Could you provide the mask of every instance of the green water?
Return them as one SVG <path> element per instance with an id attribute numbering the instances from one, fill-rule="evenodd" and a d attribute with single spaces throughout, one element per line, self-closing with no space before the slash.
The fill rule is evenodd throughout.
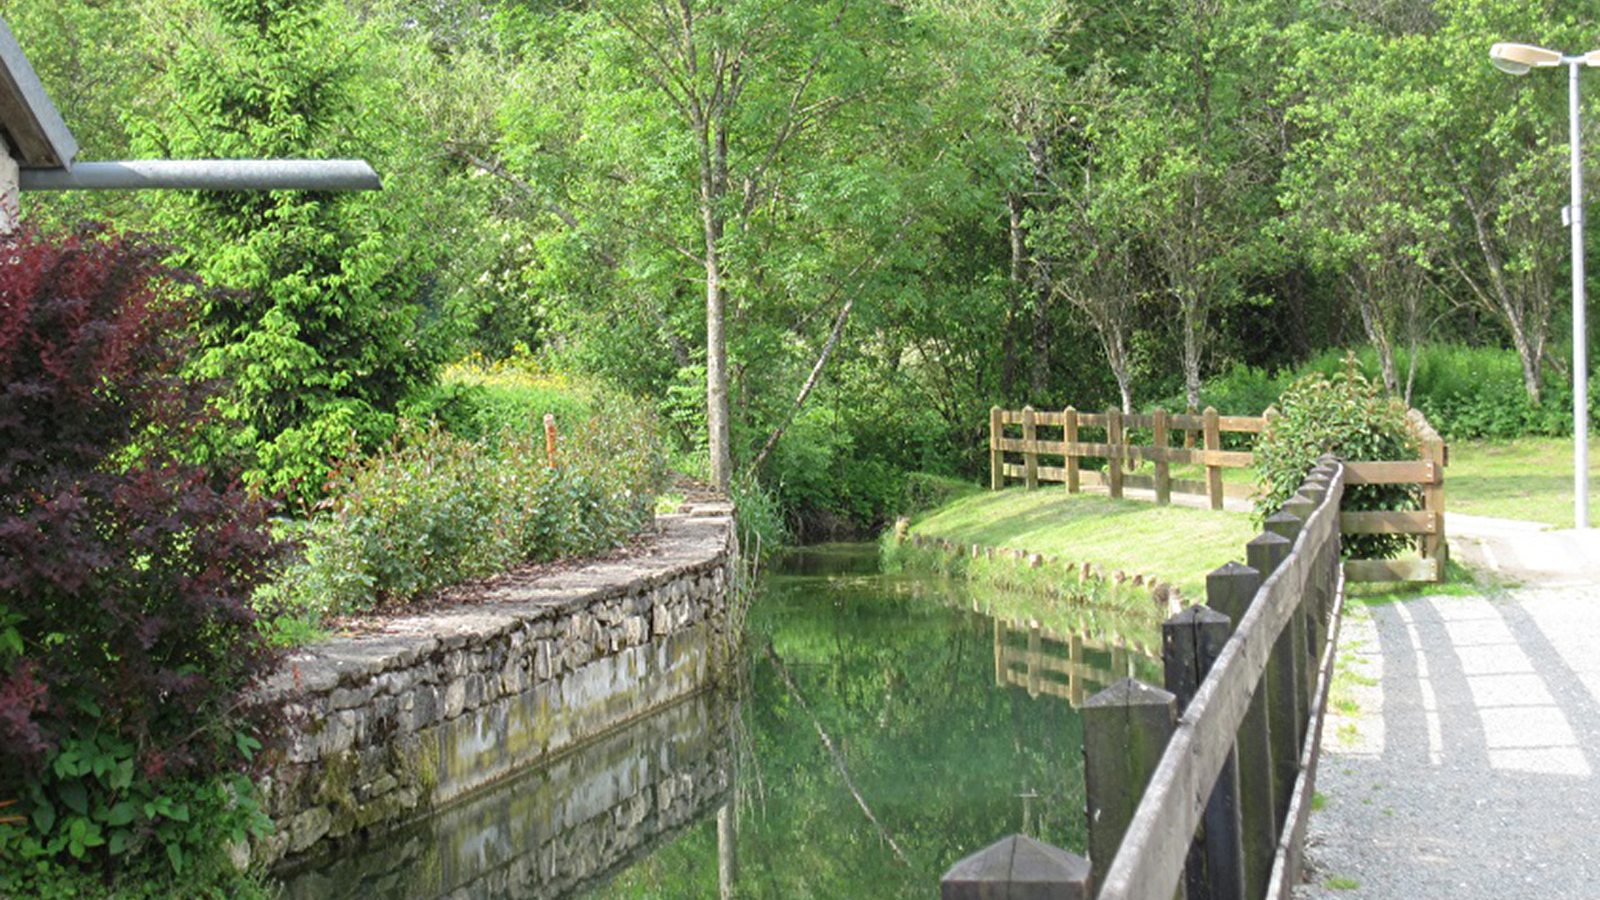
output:
<path id="1" fill-rule="evenodd" d="M 922 577 L 878 574 L 875 546 L 841 545 L 804 550 L 768 568 L 750 613 L 746 663 L 734 689 L 701 695 L 686 708 L 636 724 L 555 766 L 520 777 L 470 806 L 383 840 L 367 857 L 341 859 L 289 881 L 286 897 L 366 896 L 528 898 L 713 898 L 726 878 L 739 898 L 924 898 L 936 895 L 940 875 L 958 859 L 1018 830 L 1082 854 L 1085 840 L 1080 719 L 1071 705 L 1110 678 L 1147 665 L 1119 650 L 1093 649 L 1096 640 L 1041 634 L 973 612 L 959 587 Z"/>

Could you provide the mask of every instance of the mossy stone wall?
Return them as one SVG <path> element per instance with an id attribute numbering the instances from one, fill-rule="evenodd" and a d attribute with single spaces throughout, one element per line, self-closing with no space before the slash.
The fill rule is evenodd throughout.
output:
<path id="1" fill-rule="evenodd" d="M 738 552 L 730 507 L 708 502 L 658 520 L 659 535 L 638 554 L 536 579 L 508 578 L 486 586 L 465 604 L 386 622 L 382 629 L 308 647 L 288 658 L 264 688 L 264 699 L 283 708 L 290 733 L 279 760 L 262 784 L 276 832 L 251 850 L 254 858 L 268 862 L 327 852 L 352 838 L 374 835 L 427 815 L 495 782 L 697 691 L 710 683 L 726 654 L 729 599 Z"/>

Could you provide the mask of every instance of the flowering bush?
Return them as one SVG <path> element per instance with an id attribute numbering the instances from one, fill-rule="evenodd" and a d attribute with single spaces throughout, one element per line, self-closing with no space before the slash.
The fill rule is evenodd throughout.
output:
<path id="1" fill-rule="evenodd" d="M 363 611 L 408 602 L 450 584 L 500 571 L 524 562 L 591 553 L 617 546 L 651 521 L 654 494 L 663 485 L 666 465 L 649 416 L 616 401 L 599 401 L 595 414 L 563 434 L 555 468 L 548 464 L 543 431 L 518 422 L 487 438 L 470 441 L 436 427 L 405 424 L 388 450 L 335 472 L 326 511 L 299 527 L 304 552 L 300 561 L 289 567 L 263 597 L 284 601 L 313 616 Z"/>

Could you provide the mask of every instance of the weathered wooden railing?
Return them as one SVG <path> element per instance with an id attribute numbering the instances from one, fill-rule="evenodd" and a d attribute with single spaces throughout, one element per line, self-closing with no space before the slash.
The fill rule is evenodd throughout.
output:
<path id="1" fill-rule="evenodd" d="M 1198 415 L 1172 415 L 1161 409 L 1149 414 L 1125 414 L 1115 408 L 1099 414 L 1080 412 L 1071 407 L 1056 412 L 1026 408 L 1011 412 L 994 406 L 990 414 L 991 488 L 1000 490 L 1006 477 L 1023 478 L 1031 489 L 1041 481 L 1064 482 L 1074 494 L 1086 483 L 1104 482 L 1112 497 L 1122 497 L 1125 485 L 1153 489 L 1159 502 L 1168 502 L 1173 491 L 1208 495 L 1213 509 L 1221 509 L 1226 496 L 1248 496 L 1251 487 L 1223 482 L 1223 468 L 1248 468 L 1254 464 L 1251 452 L 1223 450 L 1223 434 L 1259 434 L 1265 427 L 1265 416 L 1220 416 L 1213 407 Z M 1125 474 L 1120 466 L 1108 465 L 1105 475 L 1080 468 L 1082 458 L 1154 463 L 1155 476 L 1144 478 Z M 1205 481 L 1171 478 L 1171 464 L 1192 464 L 1206 467 Z M 1199 448 L 1170 446 L 1173 432 L 1201 432 L 1203 443 Z M 1127 440 L 1129 431 L 1150 431 L 1151 444 L 1136 444 Z M 1059 441 L 1040 439 L 1038 428 L 1059 428 L 1063 434 Z M 1040 466 L 1040 455 L 1063 457 L 1062 466 Z M 1083 441 L 1083 430 L 1101 431 L 1105 439 L 1099 442 Z M 1005 426 L 1021 426 L 1021 438 L 1006 437 Z M 1021 454 L 1021 465 L 1005 462 L 1005 452 Z"/>
<path id="2" fill-rule="evenodd" d="M 1087 700 L 1084 710 L 1089 860 L 1020 838 L 1009 838 L 954 865 L 940 885 L 943 900 L 998 896 L 1020 881 L 1052 887 L 1045 896 L 1132 900 L 1168 900 L 1184 882 L 1192 896 L 1239 900 L 1286 897 L 1298 874 L 1343 600 L 1344 574 L 1339 562 L 1339 507 L 1348 478 L 1347 466 L 1329 457 L 1310 474 L 1299 494 L 1268 520 L 1268 531 L 1246 545 L 1247 565 L 1230 563 L 1207 576 L 1208 607 L 1190 607 L 1163 625 L 1165 690 L 1125 679 Z"/>
<path id="3" fill-rule="evenodd" d="M 1052 412 L 1033 410 L 1007 411 L 994 406 L 990 414 L 991 488 L 1001 490 L 1007 478 L 1021 479 L 1030 490 L 1043 482 L 1065 483 L 1068 492 L 1077 493 L 1086 485 L 1104 484 L 1111 497 L 1123 498 L 1126 486 L 1153 490 L 1157 503 L 1170 503 L 1173 492 L 1208 495 L 1212 509 L 1222 509 L 1225 497 L 1246 497 L 1255 493 L 1255 485 L 1224 482 L 1223 469 L 1254 467 L 1252 451 L 1223 449 L 1223 435 L 1255 435 L 1264 431 L 1270 416 L 1222 416 L 1209 408 L 1201 415 L 1175 415 L 1159 410 L 1149 414 L 1126 415 L 1115 409 L 1099 414 L 1081 413 L 1070 407 Z M 1395 461 L 1359 461 L 1347 463 L 1349 484 L 1407 484 L 1421 487 L 1422 509 L 1410 511 L 1347 512 L 1342 515 L 1339 526 L 1344 534 L 1391 534 L 1415 536 L 1420 554 L 1417 558 L 1346 561 L 1346 575 L 1353 581 L 1441 581 L 1446 560 L 1444 470 L 1447 460 L 1446 444 L 1418 410 L 1408 414 L 1420 440 L 1419 459 Z M 1171 465 L 1188 464 L 1205 466 L 1204 481 L 1172 478 Z M 1201 432 L 1202 447 L 1171 446 L 1176 432 Z M 1153 476 L 1127 474 L 1120 463 L 1153 462 Z M 1104 474 L 1082 469 L 1081 460 L 1088 458 L 1108 459 Z M 1133 431 L 1150 434 L 1150 444 L 1133 443 L 1128 436 Z M 1084 431 L 1099 431 L 1103 441 L 1084 441 Z M 1059 430 L 1060 440 L 1040 435 L 1041 429 Z M 1058 457 L 1061 465 L 1044 465 Z M 1020 458 L 1020 462 L 1008 461 L 1007 454 Z"/>

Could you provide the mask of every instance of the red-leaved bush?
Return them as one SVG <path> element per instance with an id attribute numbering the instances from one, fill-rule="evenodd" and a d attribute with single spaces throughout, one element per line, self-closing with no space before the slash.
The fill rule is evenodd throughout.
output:
<path id="1" fill-rule="evenodd" d="M 248 601 L 275 553 L 263 508 L 227 478 L 186 460 L 207 408 L 207 387 L 181 377 L 188 348 L 185 303 L 199 290 L 192 280 L 160 265 L 161 248 L 91 228 L 48 238 L 26 229 L 0 240 L 0 800 L 31 795 L 48 804 L 37 788 L 62 776 L 43 769 L 60 747 L 96 735 L 130 748 L 143 781 L 205 775 L 237 765 L 240 692 L 272 661 Z"/>

